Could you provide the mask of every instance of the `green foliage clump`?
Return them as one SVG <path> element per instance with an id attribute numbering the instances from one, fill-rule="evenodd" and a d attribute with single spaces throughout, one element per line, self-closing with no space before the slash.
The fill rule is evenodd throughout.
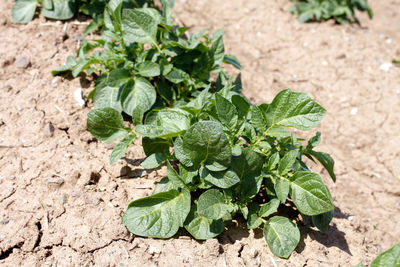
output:
<path id="1" fill-rule="evenodd" d="M 370 18 L 373 19 L 373 12 L 371 8 L 368 3 L 368 0 L 290 0 L 297 3 L 292 7 L 290 11 L 298 16 L 298 20 L 303 23 L 305 22 L 327 20 L 333 18 L 337 23 L 344 24 L 352 23 L 354 22 L 359 23 L 359 20 L 355 16 L 355 10 L 363 11 L 367 11 Z"/>
<path id="2" fill-rule="evenodd" d="M 333 216 L 334 207 L 330 193 L 320 176 L 306 167 L 305 158 L 321 163 L 335 182 L 334 161 L 328 154 L 314 149 L 321 142 L 319 132 L 306 143 L 291 132 L 291 128 L 307 131 L 315 128 L 326 114 L 325 109 L 305 94 L 283 89 L 269 104 L 252 105 L 247 98 L 241 94 L 242 86 L 240 74 L 233 78 L 224 71 L 223 64 L 230 64 L 239 69 L 241 64 L 234 56 L 225 54 L 222 30 L 210 36 L 204 32 L 189 35 L 184 27 L 174 26 L 172 20 L 173 0 L 162 0 L 162 10 L 144 5 L 140 7 L 125 7 L 123 0 L 109 2 L 105 10 L 102 39 L 83 43 L 78 52 L 77 58 L 69 57 L 65 65 L 53 71 L 53 75 L 68 72 L 77 77 L 82 71 L 99 76 L 94 89 L 89 96 L 93 101 L 94 109 L 89 112 L 87 122 L 88 130 L 99 140 L 109 143 L 119 140 L 111 154 L 110 162 L 114 163 L 124 155 L 127 149 L 137 138 L 142 137 L 142 145 L 147 158 L 141 165 L 148 170 L 166 164 L 168 175 L 158 183 L 152 195 L 132 202 L 128 207 L 123 217 L 123 222 L 129 231 L 135 235 L 162 238 L 173 237 L 182 226 L 195 238 L 201 240 L 215 237 L 223 232 L 225 223 L 242 216 L 251 230 L 263 226 L 265 239 L 271 251 L 277 256 L 288 258 L 299 243 L 301 233 L 296 225 L 311 222 L 322 231 L 326 231 Z M 135 127 L 128 127 L 123 118 L 132 122 Z M 282 211 L 289 209 L 295 210 L 294 216 Z"/>
<path id="3" fill-rule="evenodd" d="M 371 264 L 370 267 L 396 267 L 400 266 L 400 243 L 398 243 L 391 248 L 379 254 Z M 361 263 L 356 266 L 357 267 L 365 267 L 365 265 Z"/>

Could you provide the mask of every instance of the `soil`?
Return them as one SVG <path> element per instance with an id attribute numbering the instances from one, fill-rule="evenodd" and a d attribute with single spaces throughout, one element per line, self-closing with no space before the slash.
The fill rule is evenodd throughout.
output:
<path id="1" fill-rule="evenodd" d="M 83 76 L 71 80 L 51 76 L 50 71 L 63 64 L 67 56 L 75 53 L 87 22 L 81 18 L 66 22 L 48 21 L 41 16 L 25 26 L 11 23 L 11 2 L 0 1 L 0 240 L 0 266 L 208 266 L 212 264 L 216 266 L 354 266 L 361 262 L 368 265 L 379 253 L 400 241 L 400 68 L 387 64 L 394 58 L 400 59 L 400 0 L 369 0 L 376 15 L 372 21 L 364 14 L 358 14 L 362 26 L 352 25 L 336 25 L 332 22 L 301 24 L 288 11 L 292 3 L 286 0 L 267 1 L 261 0 L 209 1 L 177 0 L 173 15 L 193 33 L 207 27 L 211 32 L 220 28 L 224 29 L 226 50 L 240 59 L 243 66 L 244 94 L 257 103 L 270 102 L 279 91 L 286 88 L 306 92 L 329 111 L 318 130 L 322 133 L 323 140 L 320 150 L 330 153 L 336 161 L 337 182 L 333 183 L 320 167 L 312 166 L 314 170 L 321 173 L 331 191 L 336 207 L 330 229 L 327 233 L 320 233 L 316 229 L 302 228 L 301 243 L 288 260 L 280 259 L 271 254 L 259 230 L 247 231 L 241 221 L 231 226 L 218 238 L 200 242 L 193 239 L 182 229 L 176 237 L 166 240 L 143 238 L 130 235 L 119 219 L 130 201 L 151 194 L 154 184 L 166 174 L 164 169 L 146 173 L 139 165 L 144 156 L 139 140 L 129 150 L 125 159 L 111 166 L 107 162 L 113 147 L 96 141 L 86 130 L 86 117 L 91 104 L 81 107 L 74 98 L 74 92 L 81 87 L 85 98 L 93 86 L 92 78 Z"/>

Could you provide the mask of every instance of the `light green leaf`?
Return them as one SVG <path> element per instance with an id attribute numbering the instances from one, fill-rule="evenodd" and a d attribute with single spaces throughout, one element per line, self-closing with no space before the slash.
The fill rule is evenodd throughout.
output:
<path id="1" fill-rule="evenodd" d="M 243 117 L 247 116 L 248 113 L 250 108 L 250 104 L 249 102 L 244 96 L 240 95 L 233 95 L 231 98 L 232 103 L 236 106 L 238 113 L 239 118 L 243 118 Z"/>
<path id="2" fill-rule="evenodd" d="M 133 201 L 129 205 L 127 210 L 123 216 L 122 221 L 130 232 L 136 235 L 159 238 L 168 238 L 174 235 L 183 224 L 190 210 L 191 197 L 189 192 L 185 190 L 179 191 L 173 189 L 169 191 L 158 193 L 154 195 Z"/>
<path id="3" fill-rule="evenodd" d="M 95 108 L 102 108 L 109 107 L 114 109 L 120 112 L 122 112 L 122 107 L 120 99 L 120 96 L 122 89 L 121 87 L 114 87 L 107 86 L 103 87 L 100 87 L 96 88 L 95 93 L 93 97 L 93 103 Z"/>
<path id="4" fill-rule="evenodd" d="M 319 124 L 326 112 L 324 108 L 308 97 L 308 95 L 304 93 L 297 93 L 293 92 L 289 89 L 280 92 L 274 99 L 270 105 L 267 116 L 270 126 L 279 126 L 294 127 L 301 130 L 310 130 Z"/>
<path id="5" fill-rule="evenodd" d="M 268 170 L 272 170 L 275 169 L 275 168 L 278 164 L 280 160 L 279 152 L 276 152 L 270 156 L 268 160 L 267 167 L 268 165 Z"/>
<path id="6" fill-rule="evenodd" d="M 174 186 L 178 188 L 186 188 L 185 181 L 171 165 L 169 161 L 167 161 L 167 168 L 168 178 L 171 183 L 173 183 Z"/>
<path id="7" fill-rule="evenodd" d="M 397 243 L 396 245 L 382 253 L 371 263 L 370 267 L 396 267 L 400 266 L 400 243 Z"/>
<path id="8" fill-rule="evenodd" d="M 130 43 L 148 43 L 152 44 L 157 45 L 157 39 L 156 37 L 158 24 L 157 20 L 153 17 L 147 12 L 142 9 L 123 9 L 122 14 L 122 24 L 123 38 L 125 42 Z"/>
<path id="9" fill-rule="evenodd" d="M 267 217 L 276 212 L 280 204 L 280 203 L 279 199 L 273 198 L 267 203 L 262 206 L 259 212 L 259 216 L 262 217 Z"/>
<path id="10" fill-rule="evenodd" d="M 329 225 L 332 219 L 333 219 L 334 212 L 333 210 L 322 214 L 312 216 L 312 221 L 315 226 L 322 232 L 324 232 L 328 231 Z"/>
<path id="11" fill-rule="evenodd" d="M 278 126 L 271 126 L 273 127 L 269 127 L 265 133 L 268 136 L 280 138 L 278 137 L 284 137 L 290 135 L 290 131 L 282 127 Z"/>
<path id="12" fill-rule="evenodd" d="M 225 52 L 224 48 L 223 37 L 221 36 L 217 38 L 212 45 L 212 46 L 209 51 L 210 55 L 210 56 L 214 61 L 214 65 L 220 65 L 224 58 L 224 52 Z"/>
<path id="13" fill-rule="evenodd" d="M 276 193 L 276 195 L 281 202 L 281 203 L 285 203 L 288 196 L 290 187 L 290 183 L 288 180 L 282 179 L 277 179 L 275 185 L 274 184 L 274 189 Z"/>
<path id="14" fill-rule="evenodd" d="M 300 171 L 294 174 L 291 178 L 291 197 L 295 205 L 302 214 L 311 216 L 321 214 L 333 210 L 334 208 L 331 196 L 329 191 L 318 174 L 310 172 Z"/>
<path id="15" fill-rule="evenodd" d="M 51 9 L 42 8 L 41 13 L 44 17 L 52 19 L 61 20 L 66 20 L 70 19 L 74 16 L 75 12 L 77 9 L 77 5 L 75 1 L 67 0 L 52 0 L 53 4 Z"/>
<path id="16" fill-rule="evenodd" d="M 101 109 L 95 109 L 91 110 L 88 114 L 87 123 L 87 127 L 93 136 L 98 139 L 107 143 L 110 143 L 121 137 L 125 137 L 130 129 L 125 127 L 123 124 L 123 119 L 121 114 L 117 110 L 110 108 L 103 108 Z"/>
<path id="17" fill-rule="evenodd" d="M 265 116 L 265 113 L 256 105 L 252 105 L 251 108 L 251 123 L 263 134 L 267 126 L 267 120 Z"/>
<path id="18" fill-rule="evenodd" d="M 251 203 L 249 210 L 249 212 L 247 218 L 247 225 L 248 229 L 254 229 L 259 227 L 263 222 L 262 218 L 258 216 L 259 209 L 259 205 L 255 203 Z"/>
<path id="19" fill-rule="evenodd" d="M 218 172 L 214 172 L 210 171 L 205 168 L 203 168 L 201 172 L 201 177 L 205 179 L 207 181 L 220 188 L 226 189 L 227 188 L 231 187 L 236 184 L 240 182 L 240 179 L 237 174 L 233 171 L 229 169 L 224 171 Z"/>
<path id="20" fill-rule="evenodd" d="M 165 76 L 166 79 L 175 84 L 181 83 L 181 82 L 190 78 L 188 74 L 180 69 L 174 68 Z"/>
<path id="21" fill-rule="evenodd" d="M 180 162 L 186 166 L 190 167 L 193 166 L 193 162 L 192 162 L 190 157 L 186 153 L 183 147 L 183 139 L 179 136 L 175 139 L 174 144 L 174 152 L 175 156 Z"/>
<path id="22" fill-rule="evenodd" d="M 167 25 L 173 25 L 172 15 L 172 11 L 174 6 L 174 0 L 161 0 L 162 6 L 162 13 L 164 20 Z"/>
<path id="23" fill-rule="evenodd" d="M 136 124 L 141 124 L 144 113 L 150 109 L 156 100 L 156 92 L 153 86 L 146 79 L 138 77 L 134 83 L 130 83 L 126 86 L 124 88 L 121 94 L 121 99 L 123 111 L 132 116 L 133 119 Z"/>
<path id="24" fill-rule="evenodd" d="M 272 253 L 277 256 L 284 258 L 288 258 L 297 246 L 300 240 L 300 232 L 296 225 L 287 218 L 279 216 L 274 216 L 265 224 L 264 229 L 264 236 Z"/>
<path id="25" fill-rule="evenodd" d="M 218 116 L 219 119 L 221 123 L 231 128 L 235 126 L 237 122 L 238 118 L 236 107 L 224 97 L 217 93 L 216 95 L 215 93 L 216 108 Z"/>
<path id="26" fill-rule="evenodd" d="M 168 177 L 165 177 L 161 179 L 160 182 L 159 182 L 155 184 L 155 188 L 153 192 L 153 195 L 158 193 L 165 192 L 169 191 L 173 189 L 177 190 L 177 188 L 175 188 L 173 184 L 169 181 Z"/>
<path id="27" fill-rule="evenodd" d="M 149 156 L 140 164 L 143 168 L 148 169 L 154 169 L 160 166 L 162 162 L 166 159 L 165 155 L 161 153 L 154 153 Z"/>
<path id="28" fill-rule="evenodd" d="M 227 169 L 231 162 L 231 150 L 228 138 L 224 132 L 221 124 L 213 121 L 200 121 L 192 126 L 184 135 L 182 149 L 183 147 L 183 154 L 192 162 L 197 165 L 203 164 L 211 171 L 222 171 Z"/>
<path id="29" fill-rule="evenodd" d="M 137 136 L 133 134 L 132 135 L 128 135 L 123 138 L 114 148 L 111 154 L 110 159 L 110 165 L 114 164 L 116 162 L 124 156 L 128 147 L 137 139 Z"/>
<path id="30" fill-rule="evenodd" d="M 136 67 L 137 71 L 137 74 L 144 77 L 150 77 L 159 76 L 160 74 L 160 67 L 157 63 L 149 61 L 145 61 L 141 63 Z"/>
<path id="31" fill-rule="evenodd" d="M 55 69 L 51 72 L 53 76 L 54 76 L 66 71 L 71 71 L 77 63 L 77 62 L 74 56 L 68 56 L 66 62 L 66 64 Z M 35 1 L 36 3 L 36 0 Z"/>
<path id="32" fill-rule="evenodd" d="M 200 240 L 204 240 L 215 237 L 221 233 L 224 229 L 224 225 L 221 219 L 217 220 L 213 220 L 201 215 L 197 211 L 197 206 L 193 205 L 184 225 L 185 229 L 196 239 Z"/>
<path id="33" fill-rule="evenodd" d="M 291 150 L 284 155 L 284 156 L 280 161 L 278 166 L 278 170 L 280 175 L 284 175 L 288 173 L 291 169 L 292 171 L 293 164 L 295 163 L 297 155 L 298 155 L 298 150 Z"/>
<path id="34" fill-rule="evenodd" d="M 197 205 L 197 213 L 208 218 L 216 220 L 220 219 L 233 210 L 231 206 L 226 204 L 225 203 L 223 194 L 219 190 L 215 189 L 210 189 L 200 195 Z"/>

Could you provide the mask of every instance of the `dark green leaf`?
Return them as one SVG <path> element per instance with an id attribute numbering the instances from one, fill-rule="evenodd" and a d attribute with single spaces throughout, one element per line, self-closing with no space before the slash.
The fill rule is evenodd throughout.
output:
<path id="1" fill-rule="evenodd" d="M 190 159 L 190 161 L 197 165 L 203 164 L 211 171 L 221 171 L 225 170 L 229 167 L 231 160 L 231 150 L 229 141 L 223 130 L 222 124 L 211 121 L 200 121 L 192 126 L 185 134 L 183 140 L 183 154 Z"/>
<path id="2" fill-rule="evenodd" d="M 210 57 L 213 59 L 214 63 L 214 65 L 220 65 L 224 58 L 224 47 L 223 38 L 224 37 L 220 36 L 214 42 L 209 52 L 210 53 Z"/>
<path id="3" fill-rule="evenodd" d="M 216 220 L 220 219 L 232 211 L 232 206 L 225 204 L 224 198 L 223 194 L 219 191 L 215 189 L 210 189 L 200 195 L 197 205 L 197 212 L 201 215 L 207 217 L 207 218 Z"/>
<path id="4" fill-rule="evenodd" d="M 169 151 L 170 144 L 168 140 L 155 138 L 150 138 L 144 137 L 142 140 L 142 144 L 144 152 L 145 152 L 146 156 L 149 156 L 154 153 L 168 153 Z"/>
<path id="5" fill-rule="evenodd" d="M 94 137 L 98 139 L 107 143 L 111 143 L 117 139 L 123 137 L 127 135 L 129 129 L 126 128 L 123 124 L 123 119 L 121 114 L 117 110 L 110 108 L 104 108 L 100 109 L 96 109 L 92 110 L 88 113 L 87 124 L 88 129 Z"/>
<path id="6" fill-rule="evenodd" d="M 186 188 L 185 181 L 171 165 L 169 161 L 167 161 L 167 166 L 168 178 L 169 180 L 175 187 L 180 188 Z"/>
<path id="7" fill-rule="evenodd" d="M 74 68 L 77 63 L 77 62 L 74 56 L 68 56 L 66 62 L 66 64 L 55 69 L 51 72 L 53 76 L 54 76 L 66 71 L 70 71 Z"/>
<path id="8" fill-rule="evenodd" d="M 169 191 L 158 193 L 154 195 L 133 201 L 129 206 L 127 210 L 123 216 L 122 221 L 130 232 L 136 235 L 159 238 L 168 238 L 174 235 L 183 224 L 190 210 L 191 197 L 188 191 L 184 190 L 181 192 L 173 189 Z"/>
<path id="9" fill-rule="evenodd" d="M 267 217 L 276 212 L 280 204 L 280 203 L 279 199 L 273 198 L 267 203 L 262 206 L 259 212 L 259 216 L 262 217 Z"/>
<path id="10" fill-rule="evenodd" d="M 315 226 L 322 232 L 324 232 L 328 231 L 329 225 L 332 219 L 333 219 L 334 212 L 332 209 L 332 211 L 317 215 L 313 216 L 312 217 L 312 221 Z"/>
<path id="11" fill-rule="evenodd" d="M 268 160 L 268 170 L 272 170 L 275 169 L 275 168 L 278 164 L 280 160 L 279 152 L 274 152 L 276 153 L 272 154 Z"/>
<path id="12" fill-rule="evenodd" d="M 235 105 L 238 111 L 239 118 L 241 118 L 247 116 L 248 113 L 250 108 L 250 104 L 249 102 L 244 96 L 240 95 L 233 95 L 231 99 L 233 104 Z"/>
<path id="13" fill-rule="evenodd" d="M 300 240 L 300 232 L 296 225 L 287 218 L 279 216 L 274 216 L 265 224 L 264 229 L 264 236 L 272 253 L 277 256 L 284 258 L 288 258 L 297 246 Z"/>
<path id="14" fill-rule="evenodd" d="M 216 107 L 218 117 L 221 123 L 229 127 L 233 127 L 236 125 L 238 118 L 237 112 L 235 106 L 225 98 L 223 97 L 218 93 L 216 95 L 215 93 Z"/>
<path id="15" fill-rule="evenodd" d="M 298 209 L 302 214 L 311 216 L 320 214 L 328 212 L 334 209 L 331 196 L 329 191 L 318 174 L 310 172 L 299 171 L 295 173 L 291 179 L 291 197 L 294 203 Z"/>
<path id="16" fill-rule="evenodd" d="M 107 86 L 103 87 L 100 87 L 96 88 L 95 93 L 93 97 L 93 103 L 95 108 L 102 108 L 109 107 L 114 109 L 120 112 L 122 112 L 122 107 L 120 99 L 120 97 L 122 89 L 121 87 L 114 87 Z"/>
<path id="17" fill-rule="evenodd" d="M 334 161 L 332 157 L 327 153 L 321 152 L 317 152 L 312 150 L 308 152 L 308 153 L 318 160 L 324 167 L 328 172 L 333 181 L 336 182 L 336 177 L 334 171 Z"/>
<path id="18" fill-rule="evenodd" d="M 249 210 L 249 213 L 247 217 L 247 225 L 248 229 L 254 229 L 259 227 L 263 222 L 262 218 L 258 216 L 259 208 L 258 204 L 254 203 L 251 203 Z"/>
<path id="19" fill-rule="evenodd" d="M 196 239 L 203 240 L 207 239 L 212 238 L 220 234 L 224 229 L 224 225 L 221 219 L 217 220 L 213 220 L 201 215 L 197 211 L 197 206 L 193 205 L 184 225 L 185 229 Z"/>
<path id="20" fill-rule="evenodd" d="M 205 168 L 203 168 L 201 172 L 201 177 L 203 178 L 207 181 L 220 188 L 226 189 L 227 188 L 231 187 L 241 181 L 237 174 L 233 171 L 229 169 L 224 171 L 218 172 L 214 172 L 210 171 Z"/>
<path id="21" fill-rule="evenodd" d="M 233 55 L 224 55 L 223 62 L 224 60 L 224 63 L 230 64 L 234 66 L 236 68 L 240 70 L 241 70 L 241 65 L 238 59 Z"/>

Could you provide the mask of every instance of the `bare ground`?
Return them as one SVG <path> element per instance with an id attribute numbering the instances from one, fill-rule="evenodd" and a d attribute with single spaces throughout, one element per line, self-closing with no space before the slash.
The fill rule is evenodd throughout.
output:
<path id="1" fill-rule="evenodd" d="M 75 53 L 85 25 L 77 19 L 64 24 L 39 18 L 27 25 L 11 24 L 11 3 L 0 1 L 0 246 L 0 266 L 211 266 L 274 266 L 274 262 L 279 266 L 354 266 L 362 261 L 367 264 L 379 253 L 400 241 L 400 68 L 393 66 L 386 71 L 380 67 L 400 55 L 400 0 L 370 1 L 376 17 L 370 22 L 364 13 L 359 15 L 362 26 L 337 26 L 333 22 L 301 24 L 288 12 L 291 3 L 285 0 L 269 1 L 255 0 L 215 1 L 176 0 L 175 16 L 194 33 L 206 27 L 211 31 L 221 28 L 225 30 L 226 50 L 239 58 L 243 66 L 244 93 L 255 102 L 270 102 L 276 93 L 285 88 L 306 92 L 329 111 L 318 131 L 322 131 L 323 143 L 320 149 L 328 152 L 335 158 L 338 180 L 335 185 L 328 179 L 326 171 L 322 173 L 332 193 L 336 207 L 333 221 L 328 233 L 320 233 L 314 229 L 302 229 L 301 243 L 288 260 L 279 259 L 270 253 L 260 231 L 247 231 L 241 222 L 231 227 L 216 239 L 199 242 L 192 239 L 184 230 L 173 239 L 159 240 L 130 236 L 119 219 L 130 201 L 150 194 L 155 183 L 165 175 L 165 170 L 161 169 L 150 173 L 145 172 L 138 166 L 144 156 L 138 141 L 128 152 L 127 159 L 110 166 L 107 161 L 112 148 L 94 140 L 86 130 L 86 115 L 90 108 L 78 106 L 73 96 L 75 89 L 82 88 L 86 97 L 92 85 L 90 78 L 82 77 L 72 80 L 51 76 L 50 71 L 65 62 L 67 56 Z M 323 171 L 315 165 L 315 171 Z"/>

